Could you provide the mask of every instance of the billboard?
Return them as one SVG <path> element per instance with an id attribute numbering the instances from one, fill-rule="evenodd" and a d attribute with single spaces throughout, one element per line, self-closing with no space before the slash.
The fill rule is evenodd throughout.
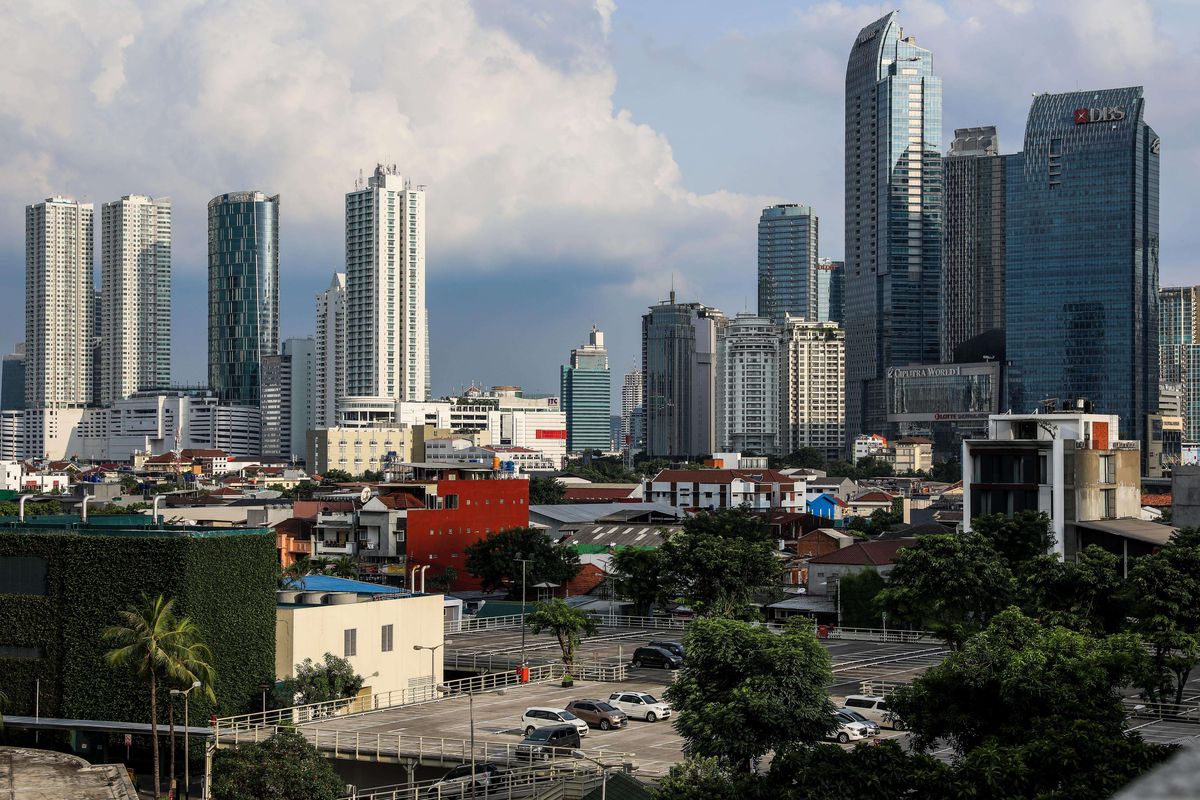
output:
<path id="1" fill-rule="evenodd" d="M 889 368 L 887 372 L 888 422 L 948 422 L 985 424 L 988 416 L 999 412 L 1000 392 L 1000 366 L 997 361 L 975 363 L 924 365 Z"/>

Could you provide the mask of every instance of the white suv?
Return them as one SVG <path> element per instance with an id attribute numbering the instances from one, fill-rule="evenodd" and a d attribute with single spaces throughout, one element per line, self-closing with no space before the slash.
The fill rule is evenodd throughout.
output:
<path id="1" fill-rule="evenodd" d="M 886 725 L 896 730 L 904 730 L 904 722 L 889 710 L 887 700 L 881 697 L 862 695 L 848 695 L 845 699 L 844 706 L 848 709 L 858 713 L 877 723 L 881 726 Z"/>
<path id="2" fill-rule="evenodd" d="M 671 708 L 651 695 L 643 692 L 623 691 L 610 694 L 608 702 L 623 711 L 631 718 L 643 719 L 648 722 L 654 722 L 659 719 L 668 719 L 671 715 Z"/>
<path id="3" fill-rule="evenodd" d="M 868 738 L 870 732 L 866 724 L 855 721 L 846 721 L 852 719 L 845 715 L 834 712 L 833 717 L 838 727 L 832 737 L 840 744 L 845 744 L 852 741 L 857 741 Z"/>
<path id="4" fill-rule="evenodd" d="M 523 731 L 527 736 L 537 728 L 553 725 L 569 724 L 575 726 L 581 737 L 588 734 L 588 724 L 567 710 L 548 707 L 530 707 L 524 713 L 521 719 Z"/>

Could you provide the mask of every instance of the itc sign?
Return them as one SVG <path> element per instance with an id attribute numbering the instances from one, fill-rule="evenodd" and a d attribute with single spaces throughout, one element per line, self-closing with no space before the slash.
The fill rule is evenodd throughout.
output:
<path id="1" fill-rule="evenodd" d="M 1114 122 L 1123 120 L 1126 115 L 1125 109 L 1121 107 L 1104 107 L 1102 108 L 1079 108 L 1074 111 L 1074 121 L 1075 125 L 1105 122 Z"/>

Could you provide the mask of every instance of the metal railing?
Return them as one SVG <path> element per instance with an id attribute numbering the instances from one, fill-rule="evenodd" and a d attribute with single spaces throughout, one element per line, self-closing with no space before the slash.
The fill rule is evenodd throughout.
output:
<path id="1" fill-rule="evenodd" d="M 514 798 L 535 797 L 551 786 L 572 783 L 580 796 L 596 788 L 600 781 L 600 771 L 592 765 L 581 766 L 572 762 L 564 765 L 553 763 L 548 767 L 539 769 L 516 769 L 488 776 L 480 769 L 477 778 L 477 786 L 473 788 L 467 785 L 469 779 L 461 783 L 444 784 L 440 778 L 412 783 L 403 783 L 359 789 L 339 800 L 466 800 L 507 800 Z"/>
<path id="2" fill-rule="evenodd" d="M 1122 705 L 1128 717 L 1143 719 L 1154 719 L 1167 721 L 1200 724 L 1200 703 L 1186 703 L 1182 704 L 1168 703 L 1160 703 L 1127 697 L 1122 699 Z"/>
<path id="3" fill-rule="evenodd" d="M 907 686 L 910 684 L 900 681 L 880 680 L 873 679 L 860 682 L 859 693 L 866 696 L 873 697 L 889 697 L 899 688 Z"/>
<path id="4" fill-rule="evenodd" d="M 874 656 L 840 664 L 832 668 L 832 672 L 836 674 L 851 670 L 869 667 L 884 666 L 919 659 L 924 659 L 949 655 L 950 650 L 946 649 L 930 650 L 900 655 L 894 655 Z"/>
<path id="5" fill-rule="evenodd" d="M 547 764 L 572 758 L 569 752 L 564 752 L 561 757 L 531 753 L 518 742 L 497 742 L 477 738 L 473 749 L 470 739 L 367 732 L 313 727 L 259 726 L 248 729 L 228 729 L 218 733 L 217 745 L 234 746 L 261 742 L 282 731 L 297 732 L 319 750 L 335 758 L 352 758 L 356 760 L 378 760 L 389 759 L 442 763 L 469 763 L 474 755 L 476 762 L 485 761 L 507 764 Z M 576 747 L 574 751 L 595 759 L 620 757 L 628 761 L 631 754 L 619 754 L 603 750 L 588 750 Z"/>
<path id="6" fill-rule="evenodd" d="M 466 617 L 456 620 L 447 620 L 444 624 L 444 633 L 448 635 L 454 633 L 520 627 L 522 618 L 520 614 L 480 618 L 472 617 Z"/>

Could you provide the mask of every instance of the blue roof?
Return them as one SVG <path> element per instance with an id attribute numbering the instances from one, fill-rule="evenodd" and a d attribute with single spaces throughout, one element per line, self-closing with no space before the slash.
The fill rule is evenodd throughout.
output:
<path id="1" fill-rule="evenodd" d="M 353 592 L 361 594 L 386 594 L 401 593 L 401 589 L 397 587 L 343 578 L 327 575 L 310 575 L 298 580 L 294 579 L 288 583 L 287 588 L 292 590 L 338 592 Z"/>

